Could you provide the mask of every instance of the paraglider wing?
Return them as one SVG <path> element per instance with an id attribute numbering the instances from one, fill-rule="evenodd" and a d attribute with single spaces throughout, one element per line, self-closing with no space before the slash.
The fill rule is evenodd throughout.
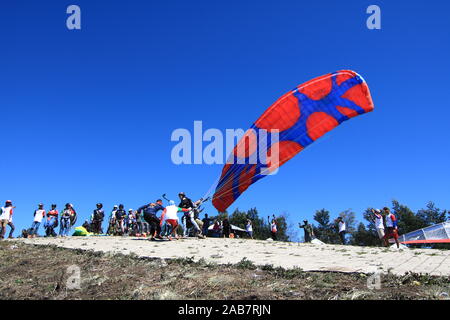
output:
<path id="1" fill-rule="evenodd" d="M 212 200 L 214 206 L 220 212 L 224 211 L 252 184 L 274 171 L 316 140 L 343 122 L 356 116 L 372 111 L 374 108 L 368 86 L 362 77 L 353 71 L 343 70 L 319 77 L 300 85 L 280 98 L 271 106 L 262 115 L 241 138 L 230 155 L 223 169 Z M 277 134 L 279 139 L 273 139 Z"/>
<path id="2" fill-rule="evenodd" d="M 235 231 L 247 232 L 246 231 L 246 230 L 241 228 L 234 225 L 231 225 L 231 229 Z"/>

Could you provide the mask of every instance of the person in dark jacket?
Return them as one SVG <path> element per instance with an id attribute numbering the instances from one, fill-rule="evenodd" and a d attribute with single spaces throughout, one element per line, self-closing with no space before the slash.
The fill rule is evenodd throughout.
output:
<path id="1" fill-rule="evenodd" d="M 307 220 L 303 220 L 304 224 L 302 226 L 299 222 L 299 228 L 303 228 L 304 230 L 304 242 L 309 243 L 314 238 L 314 234 L 313 227 L 309 224 Z"/>
<path id="2" fill-rule="evenodd" d="M 179 207 L 183 209 L 195 208 L 194 207 L 194 205 L 191 199 L 187 197 L 186 196 L 184 192 L 180 192 L 178 196 L 179 196 L 180 200 L 180 202 L 178 206 Z"/>
<path id="3" fill-rule="evenodd" d="M 222 223 L 222 229 L 223 235 L 225 238 L 229 238 L 230 234 L 232 230 L 231 231 L 231 226 L 228 219 L 226 218 L 225 218 Z"/>
<path id="4" fill-rule="evenodd" d="M 204 236 L 207 236 L 208 235 L 209 227 L 211 223 L 211 219 L 208 216 L 208 214 L 205 214 L 205 218 L 202 220 L 203 224 L 203 230 L 202 232 Z"/>
<path id="5" fill-rule="evenodd" d="M 94 210 L 93 215 L 93 232 L 99 234 L 103 233 L 102 226 L 103 221 L 104 217 L 104 212 L 102 203 L 99 203 L 95 206 L 98 207 Z"/>
<path id="6" fill-rule="evenodd" d="M 137 236 L 142 236 L 142 235 L 144 231 L 143 221 L 142 221 L 143 219 L 142 214 L 143 216 L 143 212 L 139 210 L 137 210 L 135 215 L 136 227 L 137 232 Z"/>
<path id="7" fill-rule="evenodd" d="M 163 205 L 163 203 L 161 199 L 157 199 L 156 203 L 151 203 L 143 206 L 137 209 L 138 212 L 143 211 L 144 215 L 143 216 L 145 221 L 149 223 L 150 227 L 150 239 L 148 240 L 155 240 L 155 238 L 162 239 L 160 235 L 161 231 L 160 220 L 157 216 L 157 212 L 161 210 L 162 211 L 165 209 Z"/>
<path id="8" fill-rule="evenodd" d="M 125 231 L 124 226 L 125 215 L 126 217 L 127 213 L 124 208 L 124 205 L 120 203 L 119 208 L 116 212 L 116 222 L 119 226 L 121 235 L 124 235 Z"/>
<path id="9" fill-rule="evenodd" d="M 184 216 L 182 217 L 183 233 L 184 237 L 188 237 L 188 228 L 193 227 L 195 231 L 195 235 L 199 235 L 200 238 L 201 236 L 201 232 L 202 232 L 195 219 L 193 210 L 188 211 L 190 212 L 185 212 Z M 186 196 L 184 192 L 180 192 L 178 195 L 180 199 L 180 202 L 178 206 L 179 207 L 183 209 L 193 209 L 196 207 L 195 206 L 191 199 Z"/>

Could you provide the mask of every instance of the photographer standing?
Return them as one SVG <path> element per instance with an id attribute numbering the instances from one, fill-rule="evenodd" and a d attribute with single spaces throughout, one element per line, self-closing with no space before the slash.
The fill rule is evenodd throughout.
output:
<path id="1" fill-rule="evenodd" d="M 346 224 L 342 217 L 338 217 L 336 220 L 338 224 L 338 228 L 339 236 L 343 245 L 347 244 L 345 242 L 346 227 Z"/>
<path id="2" fill-rule="evenodd" d="M 311 242 L 311 240 L 315 237 L 314 234 L 313 228 L 311 224 L 309 224 L 307 220 L 303 220 L 304 224 L 302 226 L 299 222 L 299 228 L 303 228 L 304 230 L 304 242 L 307 243 Z"/>
<path id="3" fill-rule="evenodd" d="M 384 218 L 382 213 L 381 210 L 377 209 L 371 209 L 371 211 L 374 215 L 374 222 L 377 233 L 380 240 L 383 246 L 385 243 L 385 235 Z"/>

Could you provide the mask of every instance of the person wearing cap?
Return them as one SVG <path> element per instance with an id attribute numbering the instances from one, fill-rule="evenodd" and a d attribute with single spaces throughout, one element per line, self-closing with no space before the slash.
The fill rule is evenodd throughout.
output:
<path id="1" fill-rule="evenodd" d="M 93 212 L 93 217 L 92 221 L 93 227 L 93 233 L 99 234 L 103 233 L 102 226 L 104 215 L 103 205 L 102 203 L 98 203 L 96 204 L 96 208 Z"/>
<path id="2" fill-rule="evenodd" d="M 57 226 L 58 222 L 58 218 L 59 214 L 57 209 L 56 211 L 56 204 L 52 204 L 51 206 L 51 210 L 47 213 L 47 218 L 45 222 L 44 223 L 44 227 L 46 230 L 46 235 L 47 237 L 51 236 L 56 237 L 57 235 L 55 231 L 54 230 Z"/>
<path id="3" fill-rule="evenodd" d="M 38 206 L 38 209 L 34 211 L 34 218 L 33 223 L 31 227 L 30 237 L 34 238 L 38 234 L 38 230 L 43 218 L 45 217 L 46 213 L 45 209 L 44 211 L 44 206 L 41 202 Z"/>
<path id="4" fill-rule="evenodd" d="M 304 230 L 304 242 L 307 243 L 312 242 L 310 241 L 314 238 L 314 234 L 313 227 L 308 222 L 308 220 L 304 220 L 303 223 L 305 224 L 301 225 L 299 222 L 299 228 L 303 228 Z"/>
<path id="5" fill-rule="evenodd" d="M 0 239 L 4 239 L 4 238 L 6 231 L 6 226 L 10 224 L 11 230 L 8 238 L 12 238 L 12 233 L 15 229 L 13 224 L 12 223 L 12 218 L 14 206 L 13 208 L 12 203 L 9 199 L 5 202 L 5 206 L 0 208 Z"/>
<path id="6" fill-rule="evenodd" d="M 379 209 L 371 209 L 372 214 L 373 212 L 374 218 L 374 222 L 377 233 L 382 245 L 382 247 L 385 243 L 384 239 L 385 237 L 385 233 L 384 218 L 381 210 Z"/>

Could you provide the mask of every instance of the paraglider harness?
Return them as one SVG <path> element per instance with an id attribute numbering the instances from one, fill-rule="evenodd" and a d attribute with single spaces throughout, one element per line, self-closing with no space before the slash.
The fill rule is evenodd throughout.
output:
<path id="1" fill-rule="evenodd" d="M 73 227 L 75 224 L 77 220 L 77 214 L 75 210 L 72 206 L 70 209 L 65 209 L 62 212 L 60 218 L 60 222 L 62 222 L 62 220 L 69 220 L 69 228 Z M 68 216 L 69 211 L 65 211 L 67 210 L 70 210 L 71 213 Z"/>
<path id="2" fill-rule="evenodd" d="M 102 223 L 104 219 L 104 211 L 102 208 L 100 208 L 95 209 L 92 216 L 92 220 L 90 224 L 90 226 L 91 230 L 87 230 L 90 232 L 95 233 L 103 233 L 102 227 Z"/>
<path id="3" fill-rule="evenodd" d="M 129 213 L 126 214 L 128 214 L 128 218 L 127 223 L 125 227 L 125 233 L 131 236 L 135 236 L 137 233 L 137 223 L 136 218 L 130 219 L 129 217 Z"/>
<path id="4" fill-rule="evenodd" d="M 46 237 L 53 236 L 55 237 L 57 235 L 55 231 L 59 224 L 58 214 L 49 214 L 54 210 L 52 210 L 48 212 L 44 223 L 44 227 L 46 231 Z"/>
<path id="5" fill-rule="evenodd" d="M 84 227 L 88 232 L 93 233 L 94 231 L 94 227 L 92 221 L 90 224 L 89 221 L 86 220 L 83 224 L 82 227 Z"/>

